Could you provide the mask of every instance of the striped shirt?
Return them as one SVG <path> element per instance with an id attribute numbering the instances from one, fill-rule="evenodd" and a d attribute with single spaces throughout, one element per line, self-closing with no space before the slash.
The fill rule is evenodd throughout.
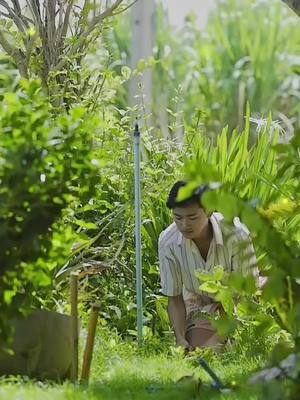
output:
<path id="1" fill-rule="evenodd" d="M 167 296 L 177 296 L 182 294 L 183 290 L 197 294 L 205 294 L 199 289 L 200 283 L 195 274 L 197 271 L 206 272 L 213 272 L 216 266 L 222 266 L 226 272 L 238 271 L 245 275 L 249 272 L 251 268 L 256 267 L 256 258 L 249 231 L 245 225 L 240 222 L 239 218 L 234 218 L 232 227 L 225 223 L 223 216 L 219 213 L 212 213 L 210 220 L 213 230 L 213 238 L 210 245 L 206 260 L 203 259 L 195 243 L 190 239 L 186 239 L 179 231 L 175 223 L 171 224 L 168 228 L 161 233 L 159 239 L 159 258 L 162 293 Z"/>

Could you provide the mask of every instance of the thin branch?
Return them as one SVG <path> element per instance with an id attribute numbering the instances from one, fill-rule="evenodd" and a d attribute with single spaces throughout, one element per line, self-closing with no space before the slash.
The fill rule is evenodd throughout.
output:
<path id="1" fill-rule="evenodd" d="M 53 70 L 54 72 L 58 71 L 63 68 L 68 61 L 68 59 L 74 55 L 78 49 L 82 48 L 81 47 L 85 42 L 90 33 L 92 33 L 96 26 L 100 24 L 102 21 L 108 17 L 112 16 L 114 11 L 115 11 L 124 0 L 116 0 L 113 4 L 112 6 L 107 9 L 102 13 L 96 17 L 93 18 L 90 24 L 84 32 L 78 38 L 76 42 L 64 56 L 60 61 L 54 68 Z"/>
<path id="2" fill-rule="evenodd" d="M 47 69 L 49 68 L 48 48 L 47 37 L 47 33 L 42 20 L 40 6 L 40 0 L 26 0 L 26 2 L 31 12 L 32 16 L 34 20 L 34 24 L 36 29 L 39 33 L 40 38 L 42 43 L 43 49 L 42 55 L 44 64 L 43 69 L 43 76 L 41 77 L 42 81 L 42 82 L 46 82 L 45 77 L 48 73 Z"/>
<path id="3" fill-rule="evenodd" d="M 0 5 L 1 5 L 9 11 L 11 8 L 8 3 L 4 0 L 0 0 Z"/>
<path id="4" fill-rule="evenodd" d="M 0 29 L 0 43 L 2 47 L 8 55 L 9 55 L 16 60 L 18 59 L 18 49 L 12 46 L 6 39 L 4 35 Z"/>
<path id="5" fill-rule="evenodd" d="M 11 13 L 11 18 L 14 22 L 18 29 L 18 30 L 24 34 L 25 34 L 27 29 L 27 25 L 26 23 L 24 27 L 24 21 L 14 12 Z"/>
<path id="6" fill-rule="evenodd" d="M 48 0 L 47 3 L 46 7 L 47 17 L 47 34 L 48 40 L 53 40 L 55 35 L 56 28 L 55 24 L 55 20 L 56 14 L 55 16 L 56 6 L 56 0 Z"/>
<path id="7" fill-rule="evenodd" d="M 127 6 L 112 14 L 112 16 L 115 16 L 120 14 L 126 11 L 139 1 L 140 0 L 135 0 Z"/>
<path id="8" fill-rule="evenodd" d="M 6 1 L 2 0 L 0 0 L 0 5 L 2 5 L 8 12 L 7 18 L 12 19 L 20 32 L 25 33 L 25 32 L 26 25 L 24 29 L 24 22 L 20 17 L 20 15 L 16 13 L 16 10 L 10 7 Z"/>
<path id="9" fill-rule="evenodd" d="M 7 54 L 9 55 L 13 58 L 17 65 L 19 69 L 20 73 L 22 77 L 28 78 L 28 72 L 24 64 L 25 55 L 24 54 L 21 50 L 17 48 L 12 46 L 6 39 L 4 35 L 0 29 L 0 44 Z"/>
<path id="10" fill-rule="evenodd" d="M 27 30 L 29 27 L 29 22 L 33 23 L 33 21 L 32 21 L 24 15 L 22 13 L 21 7 L 19 1 L 20 0 L 11 0 L 13 4 L 14 9 L 19 18 L 21 19 Z"/>
<path id="11" fill-rule="evenodd" d="M 21 9 L 20 5 L 19 0 L 11 0 L 13 4 L 13 7 L 16 13 L 20 16 L 21 16 Z"/>
<path id="12" fill-rule="evenodd" d="M 45 26 L 47 33 L 47 42 L 49 53 L 48 52 L 49 60 L 49 64 L 50 66 L 53 62 L 57 62 L 54 60 L 56 51 L 55 50 L 55 39 L 56 27 L 55 22 L 56 14 L 55 16 L 56 6 L 56 0 L 48 0 L 46 6 L 46 17 Z"/>
<path id="13" fill-rule="evenodd" d="M 29 26 L 28 23 L 32 23 L 33 25 L 33 21 L 29 18 L 21 13 L 17 12 L 16 11 L 16 10 L 11 8 L 8 3 L 4 0 L 0 0 L 0 6 L 4 7 L 9 13 L 9 16 L 7 13 L 7 15 L 2 12 L 2 15 L 8 18 L 11 18 L 12 20 L 12 14 L 17 15 L 27 27 Z M 14 1 L 19 1 L 17 0 L 11 0 Z"/>
<path id="14" fill-rule="evenodd" d="M 96 86 L 100 80 L 101 76 L 102 75 L 99 75 L 94 89 L 93 105 L 91 110 L 93 111 L 91 112 L 95 111 L 98 101 L 105 83 L 107 79 L 106 75 L 102 80 L 102 81 L 97 93 L 97 86 Z"/>
<path id="15" fill-rule="evenodd" d="M 71 13 L 74 1 L 75 0 L 70 0 L 66 10 L 66 12 L 63 27 L 62 34 L 62 38 L 64 38 L 66 37 L 69 24 L 70 15 Z"/>
<path id="16" fill-rule="evenodd" d="M 0 11 L 0 15 L 6 18 L 10 18 L 10 15 L 8 14 L 3 13 L 5 12 Z"/>
<path id="17" fill-rule="evenodd" d="M 39 32 L 42 39 L 42 40 L 45 39 L 45 35 L 44 28 L 40 13 L 40 10 L 38 6 L 39 5 L 39 1 L 33 0 L 26 0 L 26 3 L 28 6 L 34 19 L 36 27 L 37 27 Z"/>
<path id="18" fill-rule="evenodd" d="M 28 67 L 30 63 L 30 59 L 34 45 L 36 39 L 36 35 L 35 35 L 31 37 L 30 38 L 27 42 L 26 49 L 26 58 L 25 65 L 26 63 L 26 68 L 28 71 Z"/>
<path id="19" fill-rule="evenodd" d="M 113 4 L 102 13 L 99 15 L 93 18 L 89 26 L 84 34 L 86 38 L 94 29 L 100 23 L 106 18 L 113 15 L 114 12 L 124 0 L 116 0 Z"/>
<path id="20" fill-rule="evenodd" d="M 281 0 L 290 8 L 300 17 L 300 0 Z"/>
<path id="21" fill-rule="evenodd" d="M 64 13 L 64 9 L 63 4 L 61 0 L 57 0 L 58 2 L 59 11 L 58 12 L 59 16 L 58 18 L 58 22 L 56 34 L 56 43 L 58 43 L 60 35 L 61 29 L 62 31 L 63 22 L 64 18 L 63 17 Z"/>
<path id="22" fill-rule="evenodd" d="M 80 29 L 76 29 L 76 33 L 79 36 L 83 33 L 84 29 L 84 23 L 87 23 L 88 19 L 88 14 L 89 0 L 85 0 L 84 4 L 82 8 L 79 20 L 77 26 Z M 96 6 L 94 1 L 93 9 L 93 13 L 95 17 L 96 10 Z"/>
<path id="23" fill-rule="evenodd" d="M 20 62 L 24 65 L 24 69 L 27 75 L 28 67 L 27 69 L 28 63 L 28 58 L 31 54 L 32 49 L 34 40 L 31 36 L 29 39 L 26 33 L 29 27 L 28 21 L 24 15 L 22 15 L 20 5 L 18 0 L 12 0 L 13 6 L 13 10 L 6 1 L 1 0 L 0 4 L 7 9 L 9 14 L 6 14 L 0 11 L 0 15 L 12 20 L 16 26 L 18 30 L 22 33 L 22 40 L 26 49 L 26 59 L 21 61 L 19 58 L 19 64 Z M 29 55 L 27 54 L 27 50 L 29 50 Z"/>

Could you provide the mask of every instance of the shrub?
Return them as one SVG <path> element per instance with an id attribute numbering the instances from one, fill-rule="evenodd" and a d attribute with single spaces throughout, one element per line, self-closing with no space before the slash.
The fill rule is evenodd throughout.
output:
<path id="1" fill-rule="evenodd" d="M 38 258 L 45 256 L 51 244 L 53 223 L 60 218 L 63 210 L 74 201 L 87 202 L 94 192 L 94 188 L 99 170 L 93 162 L 93 132 L 97 124 L 96 117 L 88 116 L 83 108 L 73 108 L 69 114 L 62 114 L 55 119 L 51 119 L 51 109 L 40 89 L 40 82 L 22 80 L 12 87 L 8 85 L 2 93 L 3 97 L 0 107 L 0 179 L 1 183 L 0 200 L 0 236 L 1 246 L 0 250 L 1 278 L 1 315 L 5 316 L 16 311 L 16 308 L 23 309 L 30 303 L 33 289 L 50 286 L 52 273 L 50 266 L 44 263 L 42 268 L 37 262 Z M 7 79 L 8 84 L 15 80 Z"/>

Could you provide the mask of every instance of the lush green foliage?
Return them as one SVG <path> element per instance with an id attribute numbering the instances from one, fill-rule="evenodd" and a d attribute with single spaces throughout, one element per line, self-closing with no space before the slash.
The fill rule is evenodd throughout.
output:
<path id="1" fill-rule="evenodd" d="M 132 134 L 127 125 L 127 117 L 124 116 L 118 129 L 112 130 L 112 136 L 110 140 L 99 137 L 98 157 L 106 155 L 107 161 L 102 167 L 102 178 L 92 205 L 87 205 L 79 210 L 81 217 L 85 222 L 87 228 L 96 222 L 95 230 L 81 228 L 86 235 L 82 237 L 70 255 L 69 260 L 59 274 L 58 281 L 67 282 L 61 279 L 66 276 L 73 269 L 90 269 L 90 276 L 85 278 L 83 282 L 86 292 L 81 300 L 88 302 L 95 297 L 100 298 L 103 306 L 102 314 L 106 321 L 118 328 L 121 333 L 135 335 L 135 273 L 134 218 L 134 189 L 132 139 Z M 161 306 L 164 301 L 159 297 L 159 278 L 157 260 L 157 248 L 158 234 L 170 223 L 170 217 L 164 205 L 164 201 L 166 193 L 165 187 L 171 185 L 174 179 L 174 170 L 183 164 L 177 157 L 181 157 L 177 150 L 177 146 L 171 142 L 160 141 L 149 142 L 146 132 L 143 136 L 145 160 L 142 167 L 143 194 L 142 208 L 143 228 L 143 265 L 145 321 L 147 327 L 144 333 L 148 336 L 163 329 L 169 330 L 166 319 L 161 320 L 159 313 L 166 314 Z M 69 219 L 76 226 L 76 220 Z"/>
<path id="2" fill-rule="evenodd" d="M 119 0 L 109 3 L 98 3 L 89 1 L 68 3 L 56 1 L 48 3 L 30 1 L 25 4 L 9 0 L 1 3 L 0 38 L 0 47 L 12 59 L 23 78 L 34 79 L 39 78 L 43 90 L 53 107 L 51 112 L 59 112 L 65 109 L 69 110 L 75 104 L 93 105 L 101 99 L 108 74 L 107 67 L 109 63 L 109 58 L 102 40 L 102 35 L 106 27 L 106 19 L 117 13 L 121 13 L 127 4 L 126 0 Z M 95 52 L 97 53 L 97 65 L 89 63 L 89 55 Z"/>
<path id="3" fill-rule="evenodd" d="M 96 119 L 86 117 L 84 109 L 75 108 L 68 114 L 61 114 L 54 122 L 50 117 L 51 110 L 40 90 L 40 82 L 20 80 L 17 84 L 12 80 L 14 87 L 6 87 L 0 109 L 0 158 L 1 202 L 0 213 L 1 227 L 0 231 L 1 247 L 0 251 L 1 273 L 1 312 L 14 301 L 22 307 L 31 302 L 31 291 L 51 284 L 51 266 L 46 263 L 42 266 L 37 263 L 38 259 L 46 255 L 52 240 L 51 225 L 60 218 L 63 210 L 75 200 L 79 203 L 88 201 L 94 192 L 94 186 L 98 178 L 98 168 L 93 164 L 92 143 L 93 145 L 92 130 L 96 125 Z"/>
<path id="4" fill-rule="evenodd" d="M 299 19 L 279 0 L 273 1 L 228 0 L 219 2 L 204 31 L 200 31 L 195 18 L 191 14 L 181 32 L 171 27 L 162 8 L 156 14 L 156 40 L 152 59 L 140 63 L 140 69 L 148 65 L 153 69 L 153 92 L 152 117 L 161 134 L 165 137 L 177 137 L 181 139 L 183 134 L 183 120 L 190 124 L 200 111 L 205 114 L 204 124 L 205 134 L 214 137 L 228 124 L 230 131 L 237 126 L 243 128 L 247 101 L 251 103 L 252 117 L 267 117 L 271 109 L 275 120 L 280 121 L 285 130 L 291 134 L 299 122 L 299 91 L 300 87 L 299 72 L 299 60 L 300 38 L 294 33 L 298 30 Z M 118 23 L 111 47 L 114 55 L 120 64 L 129 64 L 130 50 L 130 37 L 129 20 L 125 17 Z M 119 100 L 124 99 L 123 94 Z"/>
<path id="5" fill-rule="evenodd" d="M 249 148 L 249 120 L 247 120 L 245 131 L 240 134 L 235 130 L 228 142 L 226 129 L 219 137 L 216 146 L 201 141 L 196 158 L 187 165 L 187 173 L 193 183 L 180 195 L 185 196 L 194 187 L 204 182 L 222 182 L 222 189 L 208 192 L 204 197 L 203 201 L 208 210 L 220 210 L 229 222 L 237 215 L 246 223 L 252 233 L 260 259 L 260 268 L 268 277 L 268 282 L 263 290 L 262 299 L 266 302 L 264 306 L 259 305 L 253 297 L 256 293 L 253 277 L 243 278 L 233 274 L 228 278 L 220 270 L 215 276 L 201 277 L 205 284 L 201 286 L 210 292 L 215 293 L 228 312 L 227 320 L 229 331 L 236 326 L 236 316 L 242 321 L 255 323 L 258 335 L 267 334 L 281 327 L 291 333 L 297 345 L 300 332 L 299 317 L 299 274 L 298 270 L 299 248 L 299 133 L 289 144 L 279 144 L 276 134 L 272 134 L 271 120 L 258 137 L 257 144 Z M 234 300 L 238 301 L 237 314 L 233 319 Z M 266 313 L 266 309 L 271 307 L 277 314 Z M 243 299 L 239 301 L 242 293 Z M 219 326 L 224 329 L 224 324 Z"/>
<path id="6" fill-rule="evenodd" d="M 271 361 L 277 361 L 290 351 L 299 348 L 300 320 L 299 285 L 299 199 L 300 187 L 299 132 L 292 140 L 280 131 L 278 122 L 261 119 L 271 111 L 275 118 L 281 120 L 289 134 L 299 119 L 299 60 L 294 56 L 299 50 L 299 37 L 293 34 L 296 20 L 278 3 L 227 0 L 221 4 L 209 23 L 207 33 L 199 32 L 191 16 L 180 36 L 168 29 L 162 14 L 158 14 L 158 34 L 154 57 L 148 64 L 153 67 L 155 85 L 153 112 L 155 128 L 142 128 L 142 183 L 144 318 L 145 356 L 169 347 L 171 338 L 166 309 L 166 299 L 160 296 L 157 250 L 158 235 L 172 220 L 164 204 L 167 193 L 173 182 L 184 174 L 192 181 L 182 197 L 200 183 L 222 183 L 221 188 L 208 191 L 203 200 L 208 210 L 220 210 L 229 222 L 237 215 L 247 224 L 253 234 L 261 271 L 268 277 L 268 284 L 259 292 L 252 277 L 226 276 L 220 267 L 212 276 L 200 275 L 202 288 L 213 293 L 223 304 L 228 316 L 214 321 L 221 333 L 234 335 L 236 345 L 219 356 L 204 353 L 227 382 L 236 376 L 240 382 L 273 351 Z M 128 344 L 136 336 L 133 155 L 132 142 L 132 110 L 126 108 L 126 85 L 130 72 L 125 65 L 129 47 L 127 21 L 123 19 L 112 33 L 107 29 L 99 44 L 97 31 L 88 47 L 89 54 L 78 54 L 64 63 L 68 68 L 80 61 L 80 69 L 69 68 L 66 80 L 61 80 L 64 71 L 49 77 L 50 103 L 66 106 L 68 113 L 57 114 L 45 99 L 38 81 L 20 80 L 10 64 L 0 62 L 0 161 L 1 201 L 0 210 L 1 314 L 8 318 L 17 310 L 22 311 L 35 304 L 61 311 L 68 311 L 68 284 L 70 270 L 80 270 L 80 310 L 82 316 L 96 298 L 101 301 L 101 327 L 108 325 L 108 332 L 97 349 L 94 380 L 101 380 L 101 384 L 86 391 L 73 391 L 68 385 L 64 389 L 50 388 L 49 395 L 115 398 L 128 385 L 136 387 L 138 398 L 160 396 L 165 399 L 173 392 L 188 396 L 195 393 L 195 381 L 174 385 L 174 378 L 195 370 L 173 349 L 169 353 L 146 359 L 138 355 L 134 345 Z M 268 386 L 262 395 L 253 393 L 253 399 L 283 397 L 284 385 Z M 24 395 L 41 395 L 36 387 L 23 391 Z M 112 334 L 113 328 L 128 342 L 124 342 Z M 248 387 L 246 394 L 238 393 L 236 398 L 249 398 Z M 135 378 L 142 365 L 146 374 Z M 32 68 L 37 67 L 38 53 L 32 61 Z M 137 70 L 142 70 L 148 63 L 142 62 Z M 157 138 L 152 136 L 158 126 Z M 136 395 L 129 390 L 127 397 Z M 242 129 L 231 129 L 238 124 Z"/>

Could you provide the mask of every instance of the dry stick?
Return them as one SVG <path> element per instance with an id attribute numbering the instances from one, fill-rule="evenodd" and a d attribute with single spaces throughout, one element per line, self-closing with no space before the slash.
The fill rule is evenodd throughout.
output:
<path id="1" fill-rule="evenodd" d="M 98 316 L 100 308 L 100 304 L 96 303 L 92 305 L 92 307 L 91 312 L 88 329 L 88 333 L 86 343 L 83 362 L 81 377 L 81 383 L 88 383 L 92 358 L 94 344 L 96 328 Z"/>
<path id="2" fill-rule="evenodd" d="M 71 313 L 72 335 L 72 356 L 71 377 L 71 381 L 75 383 L 78 378 L 78 346 L 79 340 L 78 317 L 78 273 L 73 271 L 70 275 L 70 283 L 71 305 Z"/>

